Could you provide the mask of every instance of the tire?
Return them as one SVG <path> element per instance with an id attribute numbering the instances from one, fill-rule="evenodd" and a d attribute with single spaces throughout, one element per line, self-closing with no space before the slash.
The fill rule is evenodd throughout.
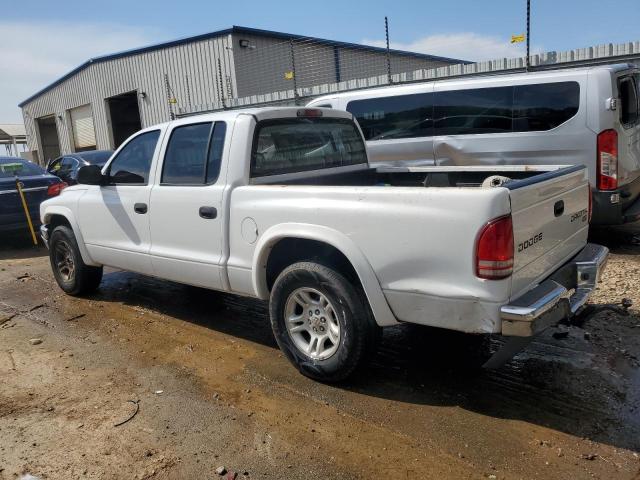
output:
<path id="1" fill-rule="evenodd" d="M 279 274 L 272 288 L 269 307 L 272 329 L 279 347 L 291 362 L 303 375 L 322 382 L 336 382 L 347 378 L 374 351 L 380 329 L 375 323 L 364 293 L 345 278 L 342 274 L 327 266 L 312 262 L 300 262 L 291 265 Z"/>
<path id="2" fill-rule="evenodd" d="M 87 266 L 83 261 L 73 232 L 69 227 L 63 225 L 55 228 L 50 236 L 49 245 L 49 254 L 51 266 L 56 281 L 62 290 L 66 293 L 73 296 L 77 296 L 93 292 L 97 289 L 102 279 L 103 271 L 102 267 Z"/>

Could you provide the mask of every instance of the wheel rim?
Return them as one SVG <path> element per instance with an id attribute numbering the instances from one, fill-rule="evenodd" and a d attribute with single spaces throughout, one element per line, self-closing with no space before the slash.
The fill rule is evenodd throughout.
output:
<path id="1" fill-rule="evenodd" d="M 67 242 L 63 241 L 60 241 L 56 243 L 54 250 L 54 262 L 58 272 L 63 281 L 68 282 L 73 280 L 75 275 L 75 264 L 71 248 Z"/>
<path id="2" fill-rule="evenodd" d="M 303 287 L 297 289 L 290 294 L 285 305 L 285 321 L 288 333 L 294 344 L 303 354 L 315 360 L 324 360 L 334 355 L 339 346 L 341 331 L 336 311 L 331 303 L 324 294 L 312 288 Z"/>

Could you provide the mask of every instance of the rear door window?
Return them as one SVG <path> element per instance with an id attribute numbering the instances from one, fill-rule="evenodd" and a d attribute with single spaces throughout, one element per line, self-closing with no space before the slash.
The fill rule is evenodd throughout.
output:
<path id="1" fill-rule="evenodd" d="M 365 139 L 369 141 L 418 137 L 427 137 L 433 135 L 433 93 L 425 93 L 375 98 L 350 101 L 345 109 L 355 116 L 363 132 Z"/>
<path id="2" fill-rule="evenodd" d="M 476 89 L 446 91 L 436 92 L 434 113 L 435 119 L 435 130 L 437 135 L 483 134 L 492 133 L 506 133 L 512 131 L 512 117 L 513 87 L 494 87 Z"/>
<path id="3" fill-rule="evenodd" d="M 164 185 L 201 185 L 213 183 L 217 180 L 220 168 L 220 164 L 224 142 L 226 126 L 224 122 L 207 122 L 180 126 L 173 129 L 164 158 L 161 182 Z"/>
<path id="4" fill-rule="evenodd" d="M 367 162 L 364 142 L 354 122 L 346 119 L 334 118 L 286 118 L 288 119 L 265 120 L 257 123 L 252 152 L 251 169 L 251 177 L 258 177 L 362 164 Z"/>
<path id="5" fill-rule="evenodd" d="M 626 127 L 630 127 L 636 125 L 638 122 L 638 115 L 639 103 L 638 94 L 638 86 L 633 76 L 625 76 L 620 79 L 618 83 L 618 87 L 620 103 L 620 122 Z"/>
<path id="6" fill-rule="evenodd" d="M 580 88 L 578 82 L 556 82 L 550 83 L 514 86 L 514 111 L 513 130 L 517 132 L 538 131 L 549 130 L 558 126 L 576 115 L 579 109 L 580 95 Z"/>

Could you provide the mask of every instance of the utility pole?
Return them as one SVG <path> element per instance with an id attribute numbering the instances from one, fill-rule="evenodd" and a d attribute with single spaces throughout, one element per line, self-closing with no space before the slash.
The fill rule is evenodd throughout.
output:
<path id="1" fill-rule="evenodd" d="M 390 59 L 390 45 L 389 38 L 388 19 L 386 15 L 385 17 L 385 26 L 386 48 L 386 57 L 387 69 L 388 83 L 391 84 L 392 82 L 391 64 Z"/>
<path id="2" fill-rule="evenodd" d="M 526 23 L 526 71 L 529 71 L 530 67 L 530 1 L 532 0 L 527 0 Z"/>

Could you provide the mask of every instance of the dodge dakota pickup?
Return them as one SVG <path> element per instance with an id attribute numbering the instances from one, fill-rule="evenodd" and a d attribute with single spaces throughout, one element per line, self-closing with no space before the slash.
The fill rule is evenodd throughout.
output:
<path id="1" fill-rule="evenodd" d="M 606 247 L 586 243 L 590 212 L 590 191 L 585 166 L 547 168 L 494 167 L 489 171 L 472 167 L 371 168 L 361 130 L 348 112 L 317 108 L 283 107 L 220 112 L 185 118 L 147 128 L 131 136 L 103 166 L 83 166 L 76 184 L 41 205 L 42 237 L 49 246 L 52 271 L 61 289 L 74 296 L 98 289 L 105 265 L 174 281 L 268 301 L 272 330 L 283 353 L 303 374 L 323 382 L 344 379 L 374 350 L 380 327 L 408 322 L 476 334 L 498 334 L 511 338 L 487 363 L 496 367 L 539 332 L 578 312 L 598 282 L 608 254 Z"/>

